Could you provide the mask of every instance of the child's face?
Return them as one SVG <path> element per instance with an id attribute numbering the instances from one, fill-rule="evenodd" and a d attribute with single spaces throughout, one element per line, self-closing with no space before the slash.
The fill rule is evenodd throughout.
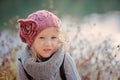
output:
<path id="1" fill-rule="evenodd" d="M 33 48 L 34 46 L 34 48 L 37 53 L 38 54 L 42 57 L 44 58 L 48 58 L 58 49 L 59 45 L 59 33 L 57 29 L 58 28 L 53 27 L 49 27 L 43 30 L 43 31 L 39 33 L 34 42 L 32 46 Z"/>

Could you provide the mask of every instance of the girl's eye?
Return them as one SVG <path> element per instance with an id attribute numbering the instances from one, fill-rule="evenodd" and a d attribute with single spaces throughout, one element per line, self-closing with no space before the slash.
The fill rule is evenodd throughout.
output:
<path id="1" fill-rule="evenodd" d="M 39 39 L 44 39 L 44 37 L 39 37 Z"/>
<path id="2" fill-rule="evenodd" d="M 51 39 L 56 39 L 58 37 L 51 37 Z"/>

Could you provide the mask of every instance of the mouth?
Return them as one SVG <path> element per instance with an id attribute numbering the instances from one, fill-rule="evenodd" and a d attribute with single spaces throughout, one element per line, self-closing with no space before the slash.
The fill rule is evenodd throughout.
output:
<path id="1" fill-rule="evenodd" d="M 48 52 L 52 50 L 53 49 L 43 49 L 43 51 Z"/>

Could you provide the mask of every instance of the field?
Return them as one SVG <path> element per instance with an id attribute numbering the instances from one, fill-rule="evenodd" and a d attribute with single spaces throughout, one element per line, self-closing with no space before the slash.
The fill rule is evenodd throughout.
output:
<path id="1" fill-rule="evenodd" d="M 115 12 L 113 13 L 107 13 L 103 15 L 95 14 L 90 15 L 85 17 L 84 20 L 80 20 L 74 17 L 68 16 L 64 16 L 61 18 L 63 23 L 63 27 L 62 30 L 66 33 L 69 38 L 69 44 L 67 50 L 67 51 L 73 58 L 75 60 L 78 71 L 82 79 L 83 80 L 120 80 L 120 36 L 120 17 L 119 12 Z M 17 80 L 16 71 L 16 62 L 17 58 L 20 54 L 23 48 L 24 48 L 24 44 L 20 41 L 18 33 L 15 29 L 12 28 L 14 25 L 15 20 L 13 18 L 11 21 L 6 24 L 5 25 L 9 28 L 1 32 L 0 33 L 0 80 Z M 18 17 L 14 18 L 17 19 L 17 18 Z"/>

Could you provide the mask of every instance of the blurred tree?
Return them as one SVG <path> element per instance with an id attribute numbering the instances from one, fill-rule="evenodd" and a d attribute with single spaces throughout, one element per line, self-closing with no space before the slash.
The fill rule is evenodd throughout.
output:
<path id="1" fill-rule="evenodd" d="M 24 18 L 29 14 L 37 10 L 42 9 L 46 9 L 52 11 L 56 13 L 59 13 L 59 15 L 69 15 L 67 14 L 75 16 L 80 17 L 80 18 L 85 16 L 89 14 L 96 13 L 102 13 L 114 11 L 118 11 L 120 10 L 119 3 L 120 5 L 120 0 L 73 0 L 75 1 L 71 0 L 0 0 L 0 30 L 6 28 L 3 25 L 3 23 L 7 21 L 16 16 L 19 16 L 20 18 Z"/>

